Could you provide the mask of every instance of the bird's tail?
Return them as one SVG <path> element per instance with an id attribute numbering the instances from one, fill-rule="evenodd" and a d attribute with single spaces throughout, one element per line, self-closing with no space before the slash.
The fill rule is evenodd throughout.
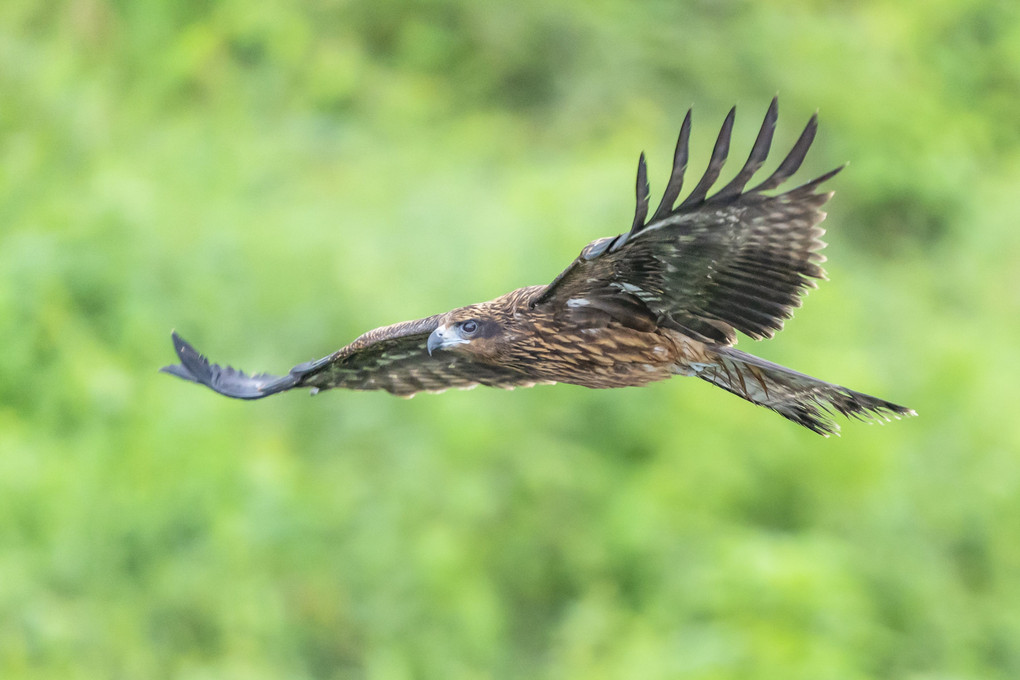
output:
<path id="1" fill-rule="evenodd" d="M 783 416 L 826 437 L 839 432 L 839 425 L 831 418 L 834 413 L 863 420 L 886 420 L 917 414 L 911 409 L 811 377 L 728 346 L 707 346 L 711 360 L 694 366 L 697 376 L 751 402 L 771 409 Z"/>

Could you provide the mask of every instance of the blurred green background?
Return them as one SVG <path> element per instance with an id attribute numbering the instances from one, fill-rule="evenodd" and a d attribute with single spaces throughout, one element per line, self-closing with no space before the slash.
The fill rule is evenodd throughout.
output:
<path id="1" fill-rule="evenodd" d="M 1020 315 L 1020 8 L 1016 2 L 751 2 L 276 0 L 4 0 L 0 19 L 0 677 L 9 678 L 402 678 L 987 679 L 1020 677 L 1020 418 L 1016 417 Z M 845 422 L 842 439 L 826 440 L 697 380 L 678 379 L 646 388 L 598 392 L 563 385 L 508 392 L 482 389 L 402 400 L 378 393 L 287 394 L 253 404 L 229 400 L 155 372 L 173 359 L 169 333 L 174 327 L 215 360 L 273 373 L 332 351 L 368 328 L 445 310 L 552 279 L 588 241 L 629 227 L 637 154 L 648 151 L 654 200 L 663 188 L 679 123 L 694 105 L 693 172 L 701 171 L 727 108 L 738 105 L 733 158 L 743 160 L 773 94 L 781 95 L 776 153 L 784 153 L 816 108 L 822 127 L 801 179 L 848 161 L 829 207 L 829 275 L 778 339 L 740 347 L 821 377 L 917 408 L 921 416 L 882 427 Z"/>

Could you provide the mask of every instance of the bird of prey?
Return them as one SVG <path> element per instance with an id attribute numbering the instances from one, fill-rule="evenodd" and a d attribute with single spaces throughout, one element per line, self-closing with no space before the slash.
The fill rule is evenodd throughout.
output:
<path id="1" fill-rule="evenodd" d="M 161 370 L 233 398 L 256 399 L 294 388 L 382 390 L 401 396 L 481 385 L 506 388 L 561 382 L 595 388 L 640 386 L 676 375 L 696 376 L 824 436 L 839 432 L 833 414 L 876 420 L 915 414 L 911 409 L 815 378 L 735 349 L 737 330 L 755 340 L 772 337 L 792 315 L 806 289 L 824 277 L 820 221 L 832 192 L 819 192 L 819 187 L 843 168 L 839 167 L 796 188 L 775 192 L 800 167 L 817 131 L 817 114 L 812 117 L 790 152 L 767 179 L 750 189 L 746 187 L 769 153 L 779 110 L 774 98 L 746 162 L 730 182 L 709 196 L 728 156 L 735 109 L 726 116 L 703 177 L 678 205 L 688 158 L 691 115 L 689 110 L 680 129 L 671 175 L 660 203 L 650 218 L 646 162 L 641 153 L 637 173 L 637 205 L 631 229 L 619 235 L 593 240 L 550 284 L 520 288 L 490 301 L 372 330 L 327 357 L 297 365 L 286 376 L 251 375 L 209 362 L 175 332 L 172 339 L 180 363 Z"/>

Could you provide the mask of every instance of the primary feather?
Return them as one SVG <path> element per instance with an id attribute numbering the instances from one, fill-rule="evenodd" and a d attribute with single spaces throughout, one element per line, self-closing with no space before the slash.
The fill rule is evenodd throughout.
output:
<path id="1" fill-rule="evenodd" d="M 678 374 L 696 376 L 826 436 L 839 430 L 830 413 L 862 418 L 913 415 L 910 409 L 793 371 L 732 348 L 738 331 L 755 339 L 772 337 L 800 304 L 803 293 L 823 276 L 822 207 L 833 194 L 817 189 L 842 169 L 838 168 L 786 192 L 771 194 L 800 168 L 817 131 L 817 116 L 813 116 L 787 156 L 767 179 L 750 190 L 744 189 L 768 158 L 778 115 L 777 101 L 773 99 L 747 160 L 729 184 L 710 196 L 728 157 L 735 110 L 728 112 L 705 172 L 689 195 L 677 206 L 688 161 L 691 113 L 683 121 L 666 190 L 650 220 L 647 169 L 644 154 L 638 160 L 635 217 L 628 232 L 594 241 L 548 285 L 518 289 L 493 300 L 422 319 L 374 329 L 329 356 L 294 367 L 286 376 L 252 375 L 210 363 L 176 333 L 172 336 L 180 363 L 161 370 L 235 398 L 256 399 L 293 388 L 383 390 L 402 396 L 480 385 L 508 388 L 560 381 L 596 388 L 642 385 Z"/>

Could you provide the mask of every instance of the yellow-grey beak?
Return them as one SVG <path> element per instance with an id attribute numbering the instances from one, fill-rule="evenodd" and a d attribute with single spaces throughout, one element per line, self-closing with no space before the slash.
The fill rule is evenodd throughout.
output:
<path id="1" fill-rule="evenodd" d="M 430 356 L 432 355 L 435 350 L 441 348 L 444 343 L 443 330 L 444 332 L 444 326 L 440 326 L 429 335 L 427 342 L 427 350 Z"/>

